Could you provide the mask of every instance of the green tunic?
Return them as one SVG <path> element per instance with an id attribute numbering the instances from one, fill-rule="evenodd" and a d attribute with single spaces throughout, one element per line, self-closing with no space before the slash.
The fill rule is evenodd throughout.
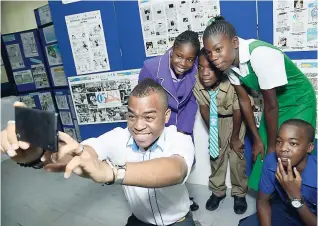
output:
<path id="1" fill-rule="evenodd" d="M 316 128 L 316 120 L 317 114 L 315 90 L 309 80 L 291 60 L 284 54 L 284 60 L 288 83 L 285 85 L 280 87 L 276 87 L 276 92 L 278 104 L 278 129 L 285 120 L 294 118 L 306 121 Z M 248 182 L 249 187 L 257 191 L 261 175 L 262 167 L 261 156 L 259 155 L 253 167 L 253 169 Z M 258 80 L 249 60 L 248 65 L 249 73 L 246 77 L 239 76 L 240 81 L 245 85 L 250 88 L 257 91 L 261 91 Z M 267 149 L 267 141 L 266 122 L 263 114 L 260 124 L 259 133 L 264 144 L 266 153 Z M 275 49 L 277 49 L 272 45 L 262 41 L 256 40 L 249 44 L 250 55 L 254 49 L 260 46 L 264 46 Z"/>

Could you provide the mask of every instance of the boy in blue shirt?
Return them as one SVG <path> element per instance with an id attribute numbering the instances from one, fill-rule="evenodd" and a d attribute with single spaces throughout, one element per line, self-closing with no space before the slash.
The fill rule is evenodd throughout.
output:
<path id="1" fill-rule="evenodd" d="M 280 128 L 276 141 L 276 152 L 268 154 L 264 162 L 257 200 L 257 212 L 245 219 L 241 220 L 239 226 L 255 226 L 259 225 L 264 226 L 296 226 L 305 225 L 307 226 L 316 225 L 317 219 L 317 165 L 316 156 L 310 154 L 314 147 L 313 141 L 314 139 L 314 129 L 310 124 L 302 120 L 296 119 L 291 119 L 284 122 Z"/>

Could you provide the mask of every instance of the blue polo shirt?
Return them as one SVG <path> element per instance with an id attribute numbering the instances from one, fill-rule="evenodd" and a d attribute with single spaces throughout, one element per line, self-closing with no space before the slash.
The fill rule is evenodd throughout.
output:
<path id="1" fill-rule="evenodd" d="M 317 202 L 317 161 L 316 156 L 309 154 L 308 157 L 306 166 L 304 170 L 301 174 L 302 181 L 301 190 L 301 194 L 304 199 L 306 204 L 313 213 L 317 215 L 317 210 L 316 206 Z M 287 194 L 276 178 L 275 175 L 277 167 L 278 160 L 277 159 L 276 153 L 271 153 L 266 156 L 263 167 L 262 171 L 262 175 L 259 186 L 259 190 L 266 194 L 271 194 L 277 192 L 284 203 L 287 204 L 289 203 L 289 199 Z"/>

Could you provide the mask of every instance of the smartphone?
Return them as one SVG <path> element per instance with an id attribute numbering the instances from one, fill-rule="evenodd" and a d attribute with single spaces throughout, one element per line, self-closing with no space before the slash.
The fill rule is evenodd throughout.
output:
<path id="1" fill-rule="evenodd" d="M 50 151 L 57 152 L 58 150 L 58 130 L 57 126 L 58 122 L 58 114 L 54 112 L 44 111 L 45 110 L 32 109 L 24 107 L 15 107 L 15 112 L 16 132 L 18 140 L 30 143 L 33 146 L 42 148 Z"/>

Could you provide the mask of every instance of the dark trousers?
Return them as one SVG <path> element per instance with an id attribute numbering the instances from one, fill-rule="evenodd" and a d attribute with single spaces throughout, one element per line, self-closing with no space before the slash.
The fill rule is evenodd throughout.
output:
<path id="1" fill-rule="evenodd" d="M 186 216 L 184 220 L 183 221 L 174 223 L 170 225 L 164 225 L 167 226 L 195 226 L 193 219 L 192 214 L 190 211 Z M 152 224 L 145 223 L 141 221 L 136 217 L 133 215 L 131 215 L 128 219 L 126 226 L 155 226 Z M 162 224 L 162 222 L 157 222 L 160 223 Z"/>
<path id="2" fill-rule="evenodd" d="M 298 213 L 297 212 L 294 208 L 283 203 L 281 199 L 277 197 L 271 201 L 271 225 L 274 226 L 304 226 L 304 224 L 300 218 Z M 239 226 L 260 226 L 259 220 L 256 212 L 254 214 L 246 218 L 244 218 L 239 222 Z"/>

